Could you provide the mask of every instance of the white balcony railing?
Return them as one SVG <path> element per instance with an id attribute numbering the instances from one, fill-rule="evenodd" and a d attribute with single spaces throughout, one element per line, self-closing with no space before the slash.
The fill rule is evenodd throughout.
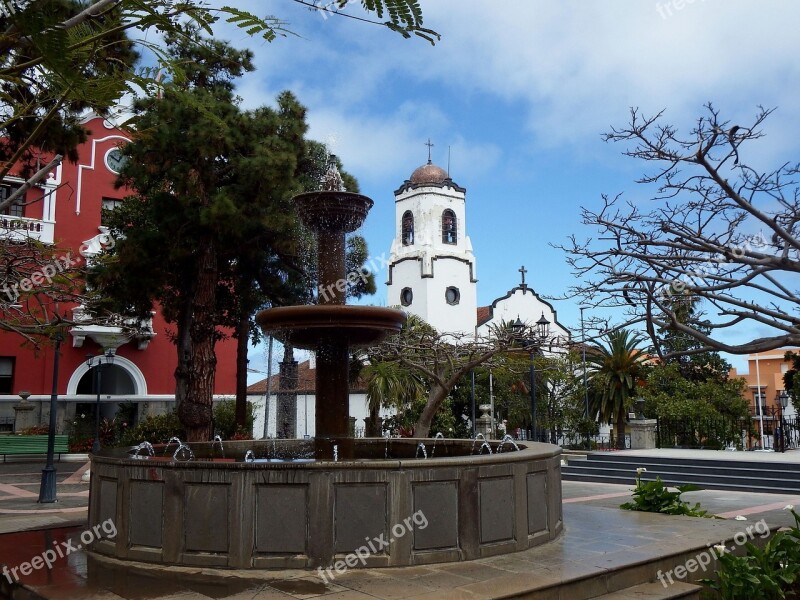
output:
<path id="1" fill-rule="evenodd" d="M 54 243 L 54 222 L 28 218 L 4 215 L 0 215 L 0 237 L 9 239 L 22 240 L 29 238 L 50 244 Z"/>

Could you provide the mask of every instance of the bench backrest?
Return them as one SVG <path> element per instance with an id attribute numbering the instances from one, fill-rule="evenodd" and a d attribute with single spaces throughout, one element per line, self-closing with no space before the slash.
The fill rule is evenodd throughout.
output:
<path id="1" fill-rule="evenodd" d="M 5 435 L 0 437 L 0 454 L 7 452 L 20 452 L 24 450 L 29 450 L 33 452 L 47 452 L 48 435 L 33 435 L 29 436 L 15 435 Z M 63 453 L 68 452 L 69 441 L 69 436 L 65 434 L 56 434 L 54 437 L 55 444 L 54 448 L 56 453 Z"/>

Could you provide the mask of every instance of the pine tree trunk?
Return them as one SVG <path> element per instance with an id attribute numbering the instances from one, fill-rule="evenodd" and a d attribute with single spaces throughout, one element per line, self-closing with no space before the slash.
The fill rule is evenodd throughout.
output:
<path id="1" fill-rule="evenodd" d="M 184 365 L 188 379 L 186 388 L 187 396 L 179 406 L 179 417 L 186 430 L 188 442 L 209 441 L 213 435 L 212 408 L 216 367 L 215 343 L 216 339 L 215 317 L 216 305 L 216 292 L 218 272 L 215 244 L 209 238 L 201 242 L 197 265 L 195 294 L 192 303 L 192 311 L 190 328 L 191 350 L 188 364 Z"/>
<path id="2" fill-rule="evenodd" d="M 247 359 L 250 328 L 249 315 L 243 314 L 239 316 L 239 323 L 237 328 L 236 393 L 235 418 L 237 429 L 244 429 L 246 425 L 247 399 L 247 371 L 248 359 Z"/>
<path id="3" fill-rule="evenodd" d="M 193 292 L 186 295 L 184 299 L 178 316 L 177 323 L 176 347 L 178 360 L 174 375 L 176 384 L 175 393 L 176 407 L 180 415 L 180 408 L 186 400 L 188 396 L 189 374 L 189 366 L 191 358 L 192 348 L 190 333 L 191 317 L 192 312 L 191 309 Z"/>

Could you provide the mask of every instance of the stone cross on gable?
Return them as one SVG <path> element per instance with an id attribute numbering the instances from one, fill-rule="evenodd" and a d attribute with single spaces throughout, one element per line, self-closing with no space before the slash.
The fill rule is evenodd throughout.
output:
<path id="1" fill-rule="evenodd" d="M 521 282 L 521 287 L 526 289 L 527 285 L 525 281 L 525 275 L 527 271 L 523 265 L 519 270 L 521 274 L 522 281 Z"/>

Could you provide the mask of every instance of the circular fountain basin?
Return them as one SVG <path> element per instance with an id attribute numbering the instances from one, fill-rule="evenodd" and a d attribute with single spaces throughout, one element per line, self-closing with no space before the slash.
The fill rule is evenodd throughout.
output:
<path id="1" fill-rule="evenodd" d="M 119 559 L 173 565 L 246 569 L 327 567 L 345 560 L 348 567 L 386 567 L 466 560 L 519 551 L 555 539 L 562 530 L 560 447 L 527 442 L 516 452 L 507 443 L 499 454 L 497 442 L 490 442 L 494 454 L 471 454 L 479 450 L 472 440 L 373 439 L 339 440 L 351 446 L 356 459 L 341 462 L 312 460 L 314 440 L 225 442 L 224 455 L 210 444 L 190 444 L 196 460 L 178 463 L 156 445 L 154 456 L 134 457 L 124 449 L 104 450 L 92 456 L 89 527 L 113 520 L 119 535 L 113 540 L 101 539 L 91 546 L 92 551 Z M 422 458 L 420 442 L 425 443 L 428 459 Z M 243 462 L 248 449 L 255 462 Z"/>
<path id="2" fill-rule="evenodd" d="M 309 227 L 314 230 L 334 231 L 347 233 L 355 230 L 360 227 L 374 203 L 369 197 L 356 193 L 332 191 L 318 191 L 304 193 L 294 196 L 293 200 L 302 221 Z"/>
<path id="3" fill-rule="evenodd" d="M 255 318 L 262 329 L 297 348 L 316 349 L 318 342 L 326 338 L 332 338 L 349 346 L 366 346 L 380 342 L 389 334 L 399 332 L 406 319 L 405 313 L 396 309 L 366 306 L 326 305 L 307 305 L 272 308 L 260 311 Z"/>

